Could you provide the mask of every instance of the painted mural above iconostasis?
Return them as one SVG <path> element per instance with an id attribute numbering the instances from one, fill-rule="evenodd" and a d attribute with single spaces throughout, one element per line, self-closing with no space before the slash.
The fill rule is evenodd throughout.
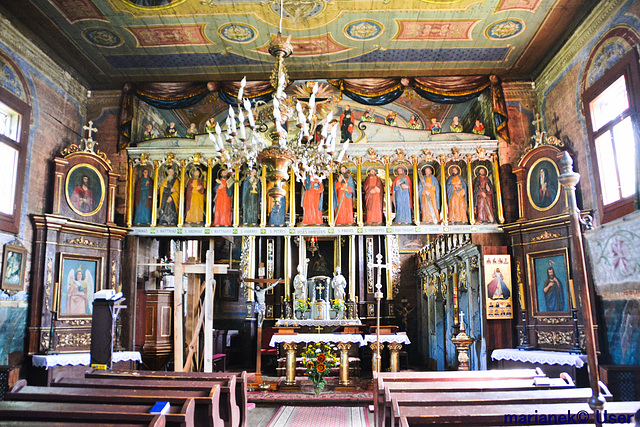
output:
<path id="1" fill-rule="evenodd" d="M 114 89 L 129 81 L 201 81 L 209 79 L 229 80 L 237 78 L 239 71 L 255 81 L 268 77 L 273 64 L 268 48 L 271 37 L 281 29 L 283 35 L 290 36 L 294 52 L 287 65 L 294 79 L 317 78 L 456 75 L 494 74 L 514 78 L 528 78 L 543 59 L 547 48 L 562 38 L 570 23 L 599 1 L 577 2 L 569 0 L 421 0 L 394 1 L 378 0 L 311 0 L 303 2 L 292 0 L 191 0 L 30 0 L 7 5 L 8 10 L 44 40 L 53 42 L 51 47 L 89 82 L 92 89 Z"/>
<path id="2" fill-rule="evenodd" d="M 401 96 L 391 103 L 383 105 L 364 105 L 342 95 L 339 89 L 323 81 L 318 81 L 320 87 L 317 104 L 318 115 L 323 119 L 331 110 L 335 118 L 340 118 L 345 110 L 351 111 L 353 124 L 350 134 L 351 140 L 356 143 L 405 140 L 406 137 L 397 136 L 406 130 L 427 130 L 408 139 L 425 140 L 434 126 L 434 133 L 452 134 L 444 139 L 456 139 L 456 132 L 480 133 L 494 137 L 494 127 L 491 116 L 491 102 L 487 94 L 481 93 L 477 98 L 459 103 L 439 103 L 428 100 L 420 96 L 411 88 L 406 88 Z M 230 105 L 215 92 L 210 92 L 197 104 L 179 109 L 159 109 L 139 100 L 132 132 L 134 143 L 151 139 L 166 137 L 190 137 L 207 132 L 208 125 L 219 123 L 223 125 Z M 317 81 L 293 81 L 287 90 L 292 103 L 296 100 L 308 98 L 308 91 Z M 258 122 L 268 122 L 272 120 L 270 108 L 267 103 L 260 101 L 256 104 Z M 366 134 L 361 124 L 372 122 L 386 125 L 399 131 L 394 131 L 376 126 Z M 167 135 L 167 129 L 173 121 L 176 134 L 171 131 Z M 475 131 L 477 119 L 483 128 L 482 132 Z M 153 126 L 150 134 L 148 125 Z"/>

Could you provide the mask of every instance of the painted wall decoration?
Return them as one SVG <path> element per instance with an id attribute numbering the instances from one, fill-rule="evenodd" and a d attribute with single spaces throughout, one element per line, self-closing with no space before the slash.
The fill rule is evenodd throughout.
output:
<path id="1" fill-rule="evenodd" d="M 492 39 L 503 40 L 512 38 L 518 35 L 524 31 L 525 25 L 523 21 L 515 19 L 506 19 L 497 22 L 493 24 L 486 29 L 486 33 L 487 38 Z"/>
<path id="2" fill-rule="evenodd" d="M 486 317 L 488 320 L 493 319 L 509 319 L 513 318 L 513 309 L 511 271 L 511 260 L 510 255 L 484 255 L 484 280 L 486 292 Z"/>
<path id="3" fill-rule="evenodd" d="M 534 314 L 547 313 L 557 313 L 568 312 L 570 308 L 568 260 L 567 248 L 563 249 L 529 253 L 527 255 L 529 266 L 529 281 L 534 284 Z"/>
<path id="4" fill-rule="evenodd" d="M 205 24 L 199 24 L 197 25 L 163 26 L 147 27 L 128 27 L 128 30 L 136 37 L 138 45 L 142 47 L 175 46 L 184 45 L 207 45 L 211 43 L 204 34 L 204 28 Z"/>
<path id="5" fill-rule="evenodd" d="M 399 30 L 395 38 L 397 40 L 407 41 L 420 40 L 472 40 L 471 33 L 474 27 L 479 21 L 477 20 L 417 20 L 398 20 Z"/>
<path id="6" fill-rule="evenodd" d="M 55 294 L 54 311 L 56 309 L 60 318 L 71 317 L 90 317 L 92 313 L 93 294 L 102 288 L 102 257 L 92 257 L 67 254 L 61 254 L 60 267 L 60 275 Z"/>
<path id="7" fill-rule="evenodd" d="M 66 176 L 65 187 L 65 193 L 68 204 L 75 212 L 82 216 L 90 216 L 96 213 L 101 208 L 105 198 L 105 184 L 103 178 L 96 168 L 89 164 L 82 163 L 73 167 Z"/>
<path id="8" fill-rule="evenodd" d="M 123 39 L 116 33 L 110 30 L 103 28 L 90 28 L 83 31 L 83 36 L 88 42 L 100 47 L 110 48 L 114 48 L 119 46 L 123 44 Z"/>
<path id="9" fill-rule="evenodd" d="M 541 158 L 533 164 L 528 173 L 526 186 L 528 199 L 533 207 L 539 211 L 545 211 L 551 209 L 558 201 L 560 194 L 560 185 L 558 181 L 559 172 L 555 163 L 552 159 L 546 158 Z"/>
<path id="10" fill-rule="evenodd" d="M 384 31 L 384 27 L 380 23 L 370 20 L 360 20 L 362 21 L 351 22 L 345 29 L 345 35 L 349 38 L 362 41 L 365 40 L 371 40 L 376 38 L 380 36 Z"/>
<path id="11" fill-rule="evenodd" d="M 218 31 L 220 36 L 221 37 L 229 41 L 237 43 L 248 43 L 254 40 L 258 35 L 257 30 L 250 26 L 242 24 L 236 23 L 230 23 L 220 27 Z"/>

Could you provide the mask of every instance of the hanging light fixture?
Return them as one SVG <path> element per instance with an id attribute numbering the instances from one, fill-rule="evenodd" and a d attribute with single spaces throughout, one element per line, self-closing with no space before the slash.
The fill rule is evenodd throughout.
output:
<path id="1" fill-rule="evenodd" d="M 333 117 L 333 113 L 329 112 L 325 118 L 319 118 L 316 109 L 317 81 L 313 88 L 307 104 L 306 112 L 298 99 L 293 109 L 292 102 L 287 102 L 285 90 L 289 83 L 289 78 L 284 59 L 292 55 L 293 49 L 290 36 L 284 39 L 282 33 L 283 6 L 281 1 L 280 12 L 280 31 L 272 39 L 269 45 L 269 53 L 277 59 L 270 78 L 271 85 L 275 88 L 272 112 L 274 131 L 270 133 L 271 145 L 261 136 L 254 119 L 251 102 L 243 97 L 246 79 L 242 79 L 238 95 L 238 126 L 234 108 L 230 105 L 226 125 L 225 145 L 220 126 L 216 125 L 216 134 L 209 134 L 217 149 L 222 163 L 235 170 L 245 164 L 251 168 L 255 164 L 267 166 L 267 179 L 275 185 L 267 193 L 277 205 L 286 194 L 284 184 L 289 178 L 289 168 L 293 169 L 296 179 L 302 183 L 308 176 L 317 176 L 322 179 L 326 179 L 336 165 L 342 161 L 350 141 L 344 141 L 342 149 L 335 159 L 338 123 Z M 252 137 L 247 138 L 247 131 L 244 124 L 246 112 Z M 296 123 L 296 131 L 289 133 L 289 122 L 295 117 Z"/>

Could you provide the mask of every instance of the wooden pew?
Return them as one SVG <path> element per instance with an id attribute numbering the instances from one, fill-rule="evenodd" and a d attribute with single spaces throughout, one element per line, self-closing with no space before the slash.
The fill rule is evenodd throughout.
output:
<path id="1" fill-rule="evenodd" d="M 496 405 L 440 406 L 399 406 L 395 399 L 392 403 L 394 416 L 400 420 L 400 425 L 417 426 L 440 424 L 477 425 L 489 426 L 561 424 L 567 422 L 567 417 L 573 415 L 573 419 L 578 421 L 583 425 L 594 425 L 596 418 L 586 402 L 582 403 L 556 403 L 534 404 Z M 600 421 L 608 420 L 610 424 L 614 417 L 616 423 L 630 423 L 633 415 L 640 407 L 640 402 L 607 402 L 603 411 L 597 414 Z M 526 416 L 524 420 L 517 418 L 507 418 L 511 416 L 517 417 Z M 579 413 L 586 418 L 578 418 Z M 545 420 L 543 422 L 541 416 L 545 416 Z"/>
<path id="2" fill-rule="evenodd" d="M 513 379 L 528 380 L 539 377 L 546 377 L 540 368 L 533 369 L 494 370 L 480 371 L 454 371 L 398 372 L 373 373 L 374 401 L 374 418 L 376 427 L 382 426 L 382 409 L 386 406 L 387 410 L 390 415 L 390 401 L 385 405 L 384 399 L 385 395 L 384 385 L 389 382 L 400 383 L 429 382 L 474 381 L 513 380 Z"/>
<path id="3" fill-rule="evenodd" d="M 73 422 L 79 424 L 92 425 L 96 423 L 128 424 L 135 423 L 142 423 L 151 424 L 157 415 L 149 413 L 153 405 L 149 404 L 143 405 L 102 404 L 90 403 L 48 402 L 0 401 L 0 420 L 7 421 L 50 421 Z M 193 399 L 188 399 L 182 407 L 170 407 L 170 413 L 164 415 L 166 426 L 179 427 L 194 427 L 194 411 L 195 405 Z"/>
<path id="4" fill-rule="evenodd" d="M 145 380 L 125 378 L 73 378 L 59 377 L 54 379 L 51 386 L 60 387 L 78 387 L 108 389 L 120 388 L 123 389 L 148 389 L 161 390 L 165 392 L 175 390 L 191 390 L 210 391 L 214 385 L 218 385 L 221 391 L 220 400 L 220 415 L 223 420 L 226 427 L 238 427 L 240 424 L 240 410 L 236 402 L 236 378 L 232 377 L 215 380 L 171 380 L 154 378 Z"/>
<path id="5" fill-rule="evenodd" d="M 582 403 L 588 401 L 592 394 L 592 390 L 588 388 L 546 389 L 540 389 L 516 391 L 455 392 L 448 393 L 428 392 L 390 392 L 387 387 L 386 402 L 397 402 L 398 407 L 419 406 L 444 406 L 499 405 L 534 404 L 559 403 Z M 602 383 L 604 388 L 602 394 L 608 401 L 612 396 Z M 391 425 L 395 427 L 398 423 L 392 411 Z"/>
<path id="6" fill-rule="evenodd" d="M 103 389 L 97 394 L 95 388 L 75 387 L 50 387 L 28 386 L 24 380 L 20 380 L 6 396 L 6 400 L 19 401 L 69 402 L 90 403 L 135 404 L 135 405 L 152 404 L 158 401 L 169 401 L 171 405 L 181 407 L 189 399 L 193 399 L 195 404 L 194 421 L 196 426 L 215 427 L 223 427 L 224 423 L 220 416 L 219 402 L 220 398 L 220 386 L 216 385 L 211 390 L 200 390 L 194 391 L 172 390 L 167 391 L 151 389 Z"/>
<path id="7" fill-rule="evenodd" d="M 113 378 L 130 377 L 143 379 L 154 378 L 164 379 L 164 378 L 184 380 L 185 378 L 202 380 L 209 379 L 222 379 L 234 376 L 236 377 L 236 401 L 240 409 L 240 422 L 242 427 L 247 427 L 247 410 L 248 400 L 247 387 L 248 383 L 246 371 L 238 372 L 214 372 L 210 373 L 198 372 L 181 372 L 159 371 L 148 371 L 140 370 L 128 371 L 106 370 L 98 370 L 91 368 L 84 373 L 86 378 L 103 378 L 108 377 Z"/>

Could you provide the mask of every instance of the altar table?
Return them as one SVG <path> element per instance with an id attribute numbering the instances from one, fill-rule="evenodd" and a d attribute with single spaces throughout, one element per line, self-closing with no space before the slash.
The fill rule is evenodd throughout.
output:
<path id="1" fill-rule="evenodd" d="M 402 348 L 402 344 L 407 345 L 411 343 L 408 337 L 405 333 L 400 333 L 396 334 L 379 334 L 380 352 L 384 347 L 385 342 L 390 351 L 390 372 L 399 372 L 399 352 Z M 377 353 L 378 336 L 375 334 L 369 334 L 364 336 L 365 344 L 368 344 L 374 354 Z M 374 364 L 371 369 L 377 370 Z M 373 358 L 371 363 L 375 363 L 375 358 Z"/>
<path id="2" fill-rule="evenodd" d="M 295 385 L 296 355 L 297 343 L 329 343 L 336 344 L 340 352 L 340 377 L 339 384 L 343 386 L 349 385 L 348 375 L 349 371 L 349 350 L 353 344 L 357 344 L 362 347 L 366 343 L 360 334 L 335 334 L 317 333 L 315 334 L 304 333 L 300 334 L 274 334 L 268 346 L 273 347 L 282 342 L 284 350 L 287 352 L 286 367 L 286 374 L 285 385 Z"/>

